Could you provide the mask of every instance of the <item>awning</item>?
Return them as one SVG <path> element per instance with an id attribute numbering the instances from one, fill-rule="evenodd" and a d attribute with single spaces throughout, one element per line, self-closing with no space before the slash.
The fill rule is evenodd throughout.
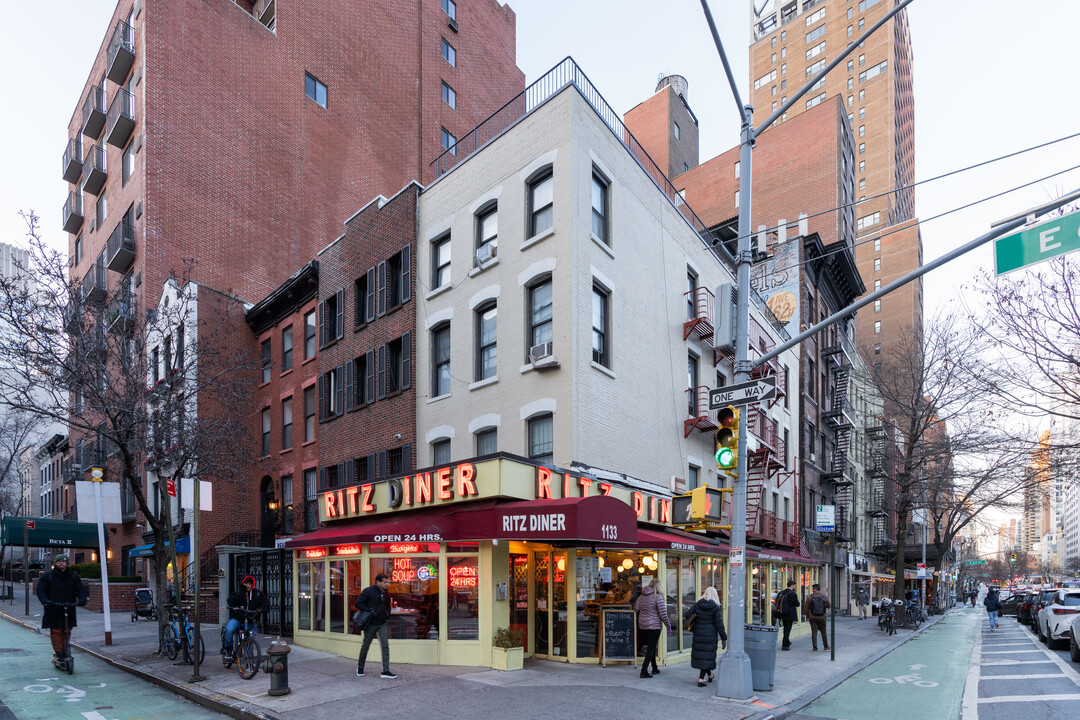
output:
<path id="1" fill-rule="evenodd" d="M 729 551 L 728 544 L 721 544 L 711 538 L 682 531 L 677 529 L 653 528 L 648 529 L 639 527 L 637 545 L 644 548 L 663 549 L 721 555 L 727 555 Z"/>
<path id="2" fill-rule="evenodd" d="M 153 543 L 135 547 L 129 554 L 130 557 L 149 557 L 153 555 Z M 190 554 L 190 537 L 186 536 L 177 540 L 176 547 L 177 554 Z M 164 545 L 167 552 L 169 548 L 169 542 L 165 541 Z"/>
<path id="3" fill-rule="evenodd" d="M 819 564 L 816 560 L 810 557 L 787 550 L 783 550 L 772 548 L 763 549 L 753 548 L 749 548 L 748 555 L 750 559 L 756 559 L 795 563 L 815 566 Z"/>
<path id="4" fill-rule="evenodd" d="M 15 516 L 5 516 L 0 521 L 0 544 L 22 546 L 26 538 L 28 546 L 37 547 L 68 548 L 98 548 L 97 524 L 91 523 L 81 523 L 69 520 Z"/>

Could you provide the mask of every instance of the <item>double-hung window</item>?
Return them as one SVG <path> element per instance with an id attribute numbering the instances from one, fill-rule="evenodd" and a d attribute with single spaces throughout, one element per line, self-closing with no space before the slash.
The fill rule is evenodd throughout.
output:
<path id="1" fill-rule="evenodd" d="M 292 429 L 293 421 L 292 417 L 293 403 L 292 397 L 282 400 L 282 449 L 284 450 L 292 448 Z"/>
<path id="2" fill-rule="evenodd" d="M 293 326 L 291 325 L 282 330 L 282 372 L 287 371 L 292 369 L 293 365 Z"/>
<path id="3" fill-rule="evenodd" d="M 497 306 L 494 302 L 482 306 L 476 310 L 476 360 L 475 377 L 477 381 L 497 376 Z"/>
<path id="4" fill-rule="evenodd" d="M 317 332 L 316 325 L 316 313 L 313 311 L 304 315 L 305 342 L 304 351 L 304 360 L 314 357 L 316 349 Z"/>
<path id="5" fill-rule="evenodd" d="M 266 339 L 261 344 L 261 383 L 270 383 L 272 371 L 272 356 L 271 339 Z"/>
<path id="6" fill-rule="evenodd" d="M 305 72 L 305 95 L 316 102 L 323 108 L 327 108 L 327 86 L 309 73 Z"/>
<path id="7" fill-rule="evenodd" d="M 529 209 L 529 237 L 533 237 L 552 228 L 553 220 L 553 176 L 552 171 L 548 169 L 529 183 L 528 193 Z"/>
<path id="8" fill-rule="evenodd" d="M 600 365 L 611 368 L 610 336 L 610 293 L 602 287 L 594 284 L 592 298 L 592 360 Z"/>
<path id="9" fill-rule="evenodd" d="M 261 413 L 261 456 L 268 456 L 270 453 L 271 417 L 271 413 L 269 408 L 264 408 Z"/>
<path id="10" fill-rule="evenodd" d="M 451 254 L 450 235 L 446 234 L 433 241 L 432 246 L 432 256 L 431 260 L 432 270 L 431 286 L 434 290 L 450 283 Z"/>
<path id="11" fill-rule="evenodd" d="M 535 346 L 553 341 L 553 306 L 552 283 L 550 278 L 530 286 L 528 293 L 529 301 L 529 313 L 528 322 L 530 345 Z"/>
<path id="12" fill-rule="evenodd" d="M 431 332 L 432 354 L 432 380 L 431 397 L 439 397 L 450 393 L 450 359 L 451 347 L 450 322 L 445 322 L 435 327 Z"/>
<path id="13" fill-rule="evenodd" d="M 553 463 L 553 417 L 550 413 L 532 418 L 528 422 L 528 446 L 529 458 L 540 463 Z"/>
<path id="14" fill-rule="evenodd" d="M 497 252 L 498 230 L 498 205 L 492 204 L 476 215 L 476 243 L 478 263 L 486 261 L 496 256 Z"/>
<path id="15" fill-rule="evenodd" d="M 456 92 L 450 85 L 443 81 L 441 85 L 441 95 L 443 102 L 453 109 L 456 109 Z"/>
<path id="16" fill-rule="evenodd" d="M 594 170 L 592 177 L 591 193 L 592 209 L 592 234 L 610 246 L 609 229 L 609 189 L 610 185 L 606 179 Z"/>

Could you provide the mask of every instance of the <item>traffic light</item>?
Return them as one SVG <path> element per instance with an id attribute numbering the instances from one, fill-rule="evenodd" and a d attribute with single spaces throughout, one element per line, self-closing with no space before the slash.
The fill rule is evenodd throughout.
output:
<path id="1" fill-rule="evenodd" d="M 1009 557 L 1009 562 L 1012 563 L 1017 561 L 1017 557 L 1016 553 L 1011 553 Z"/>
<path id="2" fill-rule="evenodd" d="M 716 433 L 715 442 L 716 446 L 715 457 L 717 468 L 731 474 L 735 473 L 737 467 L 739 450 L 739 430 L 740 410 L 733 406 L 728 406 L 718 410 L 718 423 L 719 427 Z"/>

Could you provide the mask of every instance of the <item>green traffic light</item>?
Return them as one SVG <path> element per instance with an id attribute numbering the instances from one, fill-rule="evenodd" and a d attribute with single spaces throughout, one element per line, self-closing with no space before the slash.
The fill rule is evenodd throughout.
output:
<path id="1" fill-rule="evenodd" d="M 717 449 L 715 457 L 718 466 L 722 468 L 731 468 L 735 466 L 735 453 L 729 448 L 725 447 L 721 447 Z"/>

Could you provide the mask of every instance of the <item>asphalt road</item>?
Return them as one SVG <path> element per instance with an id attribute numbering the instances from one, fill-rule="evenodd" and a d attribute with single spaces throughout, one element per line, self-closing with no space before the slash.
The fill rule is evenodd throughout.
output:
<path id="1" fill-rule="evenodd" d="M 38 634 L 9 622 L 0 622 L 0 720 L 140 720 L 148 718 L 162 719 L 207 720 L 226 717 L 189 702 L 80 651 L 74 650 L 75 669 L 72 675 L 60 672 L 51 663 L 51 646 L 47 635 Z"/>

